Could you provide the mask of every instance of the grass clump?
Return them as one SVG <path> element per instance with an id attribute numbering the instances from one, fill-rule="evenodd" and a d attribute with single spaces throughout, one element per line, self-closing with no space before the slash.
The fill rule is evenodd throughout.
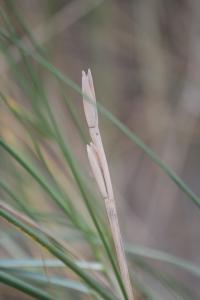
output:
<path id="1" fill-rule="evenodd" d="M 142 140 L 98 101 L 96 99 L 91 71 L 82 73 L 82 88 L 54 65 L 46 48 L 39 44 L 17 9 L 14 1 L 9 1 L 1 8 L 2 24 L 0 31 L 0 47 L 4 63 L 8 71 L 0 92 L 2 114 L 0 143 L 1 161 L 0 180 L 1 198 L 0 202 L 1 232 L 7 239 L 8 246 L 2 244 L 3 251 L 0 257 L 0 282 L 5 286 L 14 288 L 36 299 L 105 299 L 109 300 L 120 299 L 128 300 L 149 299 L 157 299 L 153 290 L 149 285 L 149 277 L 162 285 L 162 292 L 168 291 L 172 297 L 183 299 L 196 298 L 195 293 L 164 271 L 160 273 L 150 260 L 167 264 L 199 277 L 200 269 L 189 261 L 160 251 L 134 245 L 127 245 L 122 239 L 111 178 L 99 128 L 98 115 L 105 117 L 114 128 L 120 131 L 128 139 L 135 144 L 174 182 L 183 194 L 199 208 L 200 199 L 169 166 L 164 163 Z M 79 111 L 83 112 L 81 101 L 76 103 L 71 96 L 72 90 L 78 100 L 83 99 L 85 115 L 91 140 L 86 147 L 89 161 L 98 189 L 89 177 L 88 164 L 83 164 L 79 157 L 85 153 L 85 145 L 88 140 Z M 47 76 L 59 91 L 53 101 L 45 82 Z M 66 118 L 70 125 L 64 126 L 57 107 L 66 112 Z M 73 134 L 74 140 L 70 139 L 70 130 Z"/>

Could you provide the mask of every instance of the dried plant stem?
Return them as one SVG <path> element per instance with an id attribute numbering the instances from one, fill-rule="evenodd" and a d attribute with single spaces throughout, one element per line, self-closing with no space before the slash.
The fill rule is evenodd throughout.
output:
<path id="1" fill-rule="evenodd" d="M 104 198 L 107 213 L 113 239 L 115 247 L 121 275 L 125 285 L 128 296 L 129 299 L 133 299 L 131 285 L 128 270 L 122 239 L 119 225 L 117 213 L 114 196 L 111 180 L 107 162 L 103 146 L 101 139 L 101 137 L 99 134 L 99 148 L 102 165 L 103 173 L 105 177 L 105 179 L 104 177 L 106 183 L 107 191 L 108 196 Z"/>
<path id="2" fill-rule="evenodd" d="M 87 99 L 83 99 L 85 113 L 87 121 L 92 142 L 90 145 L 87 145 L 88 156 L 93 173 L 98 185 L 105 202 L 105 205 L 113 239 L 117 257 L 117 259 L 121 275 L 126 291 L 129 300 L 133 300 L 133 294 L 129 276 L 128 268 L 125 255 L 121 234 L 118 219 L 114 196 L 110 174 L 106 157 L 100 133 L 98 125 L 98 116 L 96 106 L 96 100 L 92 77 L 90 70 L 88 70 L 88 73 L 82 72 L 82 86 L 83 94 L 87 96 L 95 103 L 90 103 Z"/>

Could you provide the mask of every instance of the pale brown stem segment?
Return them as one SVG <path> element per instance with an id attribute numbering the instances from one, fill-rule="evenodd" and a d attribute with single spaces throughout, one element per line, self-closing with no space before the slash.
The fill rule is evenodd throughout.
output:
<path id="1" fill-rule="evenodd" d="M 123 244 L 119 225 L 113 190 L 112 185 L 110 174 L 106 157 L 104 150 L 100 133 L 98 126 L 98 118 L 96 106 L 93 104 L 96 104 L 96 100 L 91 72 L 89 69 L 88 74 L 82 73 L 82 87 L 83 93 L 89 97 L 94 103 L 90 103 L 87 99 L 83 99 L 84 107 L 86 118 L 88 125 L 91 138 L 93 143 L 87 146 L 88 155 L 91 166 L 93 173 L 105 202 L 106 209 L 109 222 L 113 239 L 117 257 L 117 259 L 121 275 L 127 294 L 129 300 L 133 300 L 133 293 L 131 285 Z"/>

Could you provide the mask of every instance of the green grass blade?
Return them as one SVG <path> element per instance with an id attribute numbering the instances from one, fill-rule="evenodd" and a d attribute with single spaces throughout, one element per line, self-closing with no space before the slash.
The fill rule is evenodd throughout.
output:
<path id="1" fill-rule="evenodd" d="M 16 6 L 16 5 L 15 1 L 10 0 L 6 0 L 5 3 L 7 10 L 8 11 L 12 11 L 12 12 L 16 19 L 18 23 L 35 48 L 39 53 L 44 54 L 44 49 L 38 45 L 38 44 L 34 36 L 27 26 L 26 25 L 24 21 L 24 18 L 20 15 L 19 10 Z M 13 23 L 10 19 L 8 20 L 11 28 L 13 28 Z"/>
<path id="2" fill-rule="evenodd" d="M 106 290 L 94 280 L 94 279 L 81 269 L 70 259 L 57 247 L 48 240 L 45 236 L 40 234 L 35 230 L 25 224 L 8 211 L 1 205 L 0 206 L 0 216 L 15 226 L 20 229 L 31 237 L 50 252 L 51 253 L 60 260 L 68 267 L 78 275 L 91 289 L 95 291 L 105 299 L 108 300 L 114 300 L 115 298 Z"/>
<path id="3" fill-rule="evenodd" d="M 73 105 L 73 103 L 66 95 L 64 87 L 62 82 L 60 80 L 58 81 L 60 86 L 61 92 L 62 97 L 67 107 L 67 109 L 71 117 L 73 125 L 74 123 L 81 138 L 85 145 L 88 141 L 87 140 L 86 135 L 83 129 L 82 124 L 80 124 L 80 119 L 77 115 L 77 111 L 75 109 Z"/>
<path id="4" fill-rule="evenodd" d="M 126 249 L 127 254 L 142 257 L 149 258 L 154 260 L 158 260 L 164 262 L 169 263 L 186 271 L 198 277 L 200 277 L 200 265 L 199 267 L 188 261 L 172 255 L 164 252 L 153 249 L 147 247 L 126 245 L 125 249 Z"/>
<path id="5" fill-rule="evenodd" d="M 24 212 L 28 215 L 33 218 L 33 215 L 31 210 L 29 206 L 25 205 L 24 201 L 20 200 L 22 199 L 20 198 L 15 194 L 17 193 L 14 193 L 4 181 L 0 179 L 0 189 L 1 187 L 4 191 L 5 192 L 15 201 Z"/>
<path id="6" fill-rule="evenodd" d="M 47 98 L 43 84 L 42 80 L 39 80 L 38 75 L 30 59 L 22 49 L 20 49 L 21 58 L 24 63 L 28 73 L 34 86 L 36 95 L 40 97 L 42 101 L 44 97 Z M 86 138 L 83 130 L 74 108 L 71 101 L 68 100 L 64 91 L 64 87 L 62 82 L 58 81 L 61 91 L 62 96 L 65 103 L 67 105 L 68 111 L 79 133 L 82 140 L 86 142 Z M 15 15 L 20 25 L 26 33 L 37 53 L 39 50 L 39 53 L 45 55 L 45 51 L 37 42 L 32 35 L 28 27 L 22 19 L 20 15 L 13 2 L 14 1 L 9 1 L 9 6 L 12 11 Z M 16 31 L 15 27 L 16 27 L 3 10 L 2 9 L 2 14 L 4 18 L 6 24 L 9 29 L 9 32 L 12 33 L 12 39 L 18 39 L 19 37 Z M 35 97 L 31 95 L 33 107 L 35 107 Z M 22 88 L 30 86 L 29 81 L 27 81 L 25 85 L 21 85 Z M 16 80 L 21 80 L 21 73 L 20 76 L 16 76 Z M 15 69 L 15 75 L 20 72 Z M 9 58 L 6 50 L 5 55 Z M 22 78 L 24 82 L 27 78 Z M 13 59 L 11 59 L 13 66 Z M 37 113 L 41 111 L 38 109 Z M 9 64 L 11 62 L 8 60 Z"/>
<path id="7" fill-rule="evenodd" d="M 139 294 L 138 299 L 145 300 L 161 300 L 156 298 L 155 298 L 152 293 L 152 292 L 149 288 L 145 287 L 145 282 L 144 284 L 143 280 L 139 279 L 136 273 L 132 274 L 131 272 L 132 277 L 134 278 L 135 286 L 139 292 L 137 293 Z M 137 298 L 135 299 L 137 300 Z"/>
<path id="8" fill-rule="evenodd" d="M 70 289 L 83 293 L 87 294 L 91 294 L 91 291 L 84 285 L 79 282 L 65 278 L 61 277 L 56 277 L 52 276 L 48 277 L 47 276 L 40 273 L 35 273 L 26 271 L 18 270 L 11 270 L 10 274 L 17 274 L 18 277 L 22 278 L 41 285 L 49 285 L 56 287 Z"/>
<path id="9" fill-rule="evenodd" d="M 182 283 L 178 281 L 173 277 L 165 272 L 158 271 L 158 270 L 152 267 L 141 259 L 135 259 L 134 262 L 134 266 L 140 269 L 148 274 L 152 277 L 157 281 L 158 281 L 162 284 L 164 288 L 168 290 L 179 297 L 177 298 L 180 299 L 180 298 L 189 300 L 191 299 L 195 300 L 199 299 L 199 295 L 198 297 L 192 290 L 187 287 Z"/>
<path id="10" fill-rule="evenodd" d="M 60 196 L 46 181 L 31 165 L 27 162 L 15 151 L 1 139 L 0 140 L 0 146 L 4 148 L 23 168 L 30 174 L 49 195 L 64 211 L 68 216 L 71 221 L 74 222 L 76 221 L 73 219 L 73 215 L 71 215 L 71 212 L 70 212 L 66 202 Z M 82 226 L 82 229 L 85 230 L 85 227 Z M 79 223 L 78 226 L 80 225 L 81 226 Z"/>
<path id="11" fill-rule="evenodd" d="M 66 213 L 68 215 L 70 215 L 70 213 L 67 206 L 64 204 L 63 199 L 60 198 L 57 194 L 46 181 L 36 170 L 34 170 L 33 166 L 29 165 L 31 164 L 27 162 L 15 151 L 0 138 L 0 146 L 4 148 L 23 168 L 36 180 L 45 191 L 49 194 L 51 198 L 55 200 L 59 205 Z"/>
<path id="12" fill-rule="evenodd" d="M 47 293 L 40 289 L 35 287 L 28 283 L 27 283 L 20 279 L 14 276 L 2 271 L 0 271 L 0 282 L 10 286 L 27 294 L 37 299 L 44 300 L 53 300 L 53 298 Z"/>
<path id="13" fill-rule="evenodd" d="M 83 233 L 86 239 L 89 237 L 90 242 L 94 234 L 90 229 L 85 221 L 78 211 L 77 211 L 72 203 L 73 203 L 68 194 L 62 190 L 61 189 L 55 177 L 50 170 L 42 153 L 40 149 L 40 147 L 37 141 L 32 134 L 32 131 L 30 127 L 30 124 L 27 118 L 25 119 L 24 117 L 25 113 L 20 114 L 15 110 L 10 107 L 6 100 L 6 96 L 2 93 L 0 91 L 0 96 L 6 104 L 20 124 L 22 125 L 27 132 L 27 133 L 30 137 L 31 141 L 32 141 L 37 154 L 44 167 L 51 182 L 56 190 L 56 191 L 60 198 L 64 199 L 68 206 L 68 211 L 69 209 L 70 215 L 74 217 L 70 219 L 73 221 L 74 225 L 80 229 L 84 229 Z M 18 197 L 18 203 L 20 199 Z"/>
<path id="14" fill-rule="evenodd" d="M 65 267 L 64 263 L 58 260 L 48 259 L 44 259 L 44 260 L 29 258 L 31 259 L 0 259 L 0 268 L 4 269 L 23 268 L 42 268 L 45 266 L 44 265 L 49 268 L 61 268 Z M 77 261 L 75 261 L 75 264 L 79 267 L 83 269 L 91 270 L 96 271 L 103 271 L 103 265 L 97 262 Z"/>

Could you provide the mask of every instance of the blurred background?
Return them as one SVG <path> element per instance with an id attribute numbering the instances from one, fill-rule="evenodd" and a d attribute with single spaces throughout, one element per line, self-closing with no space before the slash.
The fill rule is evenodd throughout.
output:
<path id="1" fill-rule="evenodd" d="M 10 18 L 20 39 L 32 50 L 25 28 L 19 24 L 15 8 L 39 45 L 44 49 L 51 62 L 64 74 L 81 86 L 81 71 L 91 68 L 98 102 L 102 104 L 139 137 L 173 170 L 177 173 L 196 194 L 200 195 L 199 177 L 200 173 L 200 131 L 200 0 L 124 0 L 74 0 L 70 1 L 62 0 L 23 0 L 13 1 L 14 9 L 10 1 L 1 1 L 2 7 Z M 101 113 L 99 117 L 100 128 L 108 160 L 116 198 L 120 224 L 124 241 L 129 245 L 142 246 L 159 250 L 192 262 L 196 266 L 200 265 L 199 211 L 195 206 L 161 170 L 135 145 L 106 118 Z M 31 100 L 28 99 L 26 80 L 29 80 L 20 55 L 9 41 L 6 45 L 1 45 L 0 68 L 1 81 L 0 86 L 8 101 L 0 104 L 0 134 L 9 143 L 13 145 L 23 153 L 27 153 L 32 162 L 42 170 L 44 166 L 38 162 L 32 141 L 37 137 L 48 165 L 63 187 L 67 189 L 72 197 L 78 193 L 56 145 L 49 138 L 49 132 L 40 120 L 45 120 L 46 112 L 39 98 L 33 92 Z M 76 158 L 79 165 L 94 186 L 86 154 L 85 145 L 89 138 L 80 95 L 71 89 L 62 86 L 45 70 L 33 60 L 32 62 L 39 80 L 44 87 L 57 121 L 65 139 Z M 26 173 L 20 168 L 2 151 L 0 160 L 1 166 L 0 174 L 18 194 L 22 195 L 33 209 L 42 212 L 55 213 L 55 208 L 44 196 L 44 202 L 40 199 L 42 192 Z M 1 233 L 1 257 L 23 257 L 29 255 L 36 257 L 41 256 L 41 250 L 30 240 L 26 241 L 14 228 L 3 222 Z M 166 263 L 146 258 L 147 262 L 161 272 L 166 272 L 187 286 L 196 295 L 199 291 L 199 278 L 184 270 Z M 142 271 L 138 271 L 139 276 L 152 290 L 158 299 L 179 299 L 161 288 L 160 284 Z M 46 221 L 51 231 L 63 237 L 68 231 L 68 238 L 73 235 L 74 243 L 88 258 L 92 254 L 69 230 L 65 232 L 62 224 L 62 233 L 57 222 Z M 18 295 L 4 286 L 0 293 L 0 299 L 28 299 L 28 296 Z M 31 140 L 23 126 L 15 119 L 16 115 L 29 119 L 33 128 Z M 13 76 L 12 67 L 5 52 L 11 55 L 24 76 L 24 81 L 20 81 L 18 75 Z M 82 203 L 78 198 L 76 206 L 88 218 Z M 11 203 L 4 191 L 0 191 L 1 198 Z M 2 16 L 1 23 L 5 27 L 5 20 Z M 23 248 L 18 242 L 22 240 Z M 66 95 L 67 104 L 63 99 Z M 36 117 L 36 111 L 41 118 Z"/>

